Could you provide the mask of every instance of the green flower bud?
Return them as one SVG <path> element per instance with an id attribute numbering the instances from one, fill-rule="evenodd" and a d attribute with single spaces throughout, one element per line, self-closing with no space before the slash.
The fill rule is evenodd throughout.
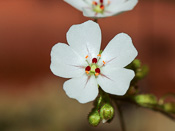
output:
<path id="1" fill-rule="evenodd" d="M 163 106 L 163 107 L 166 112 L 175 113 L 175 103 L 169 102 L 170 103 L 165 103 Z"/>
<path id="2" fill-rule="evenodd" d="M 136 70 L 136 74 L 135 77 L 139 80 L 143 79 L 147 74 L 149 70 L 147 66 L 142 66 L 142 67 Z"/>
<path id="3" fill-rule="evenodd" d="M 95 126 L 97 126 L 100 122 L 100 116 L 98 111 L 96 110 L 94 111 L 93 111 L 90 113 L 88 118 L 90 125 Z"/>
<path id="4" fill-rule="evenodd" d="M 132 62 L 133 64 L 136 69 L 141 67 L 141 63 L 140 60 L 136 59 Z"/>
<path id="5" fill-rule="evenodd" d="M 150 107 L 152 105 L 157 104 L 157 99 L 154 95 L 148 94 L 143 95 L 142 93 L 142 95 L 138 95 L 134 97 L 135 102 L 143 106 Z"/>
<path id="6" fill-rule="evenodd" d="M 109 104 L 105 104 L 105 106 L 104 104 L 100 110 L 100 116 L 102 120 L 103 124 L 104 123 L 109 120 L 113 118 L 114 114 L 114 108 Z"/>

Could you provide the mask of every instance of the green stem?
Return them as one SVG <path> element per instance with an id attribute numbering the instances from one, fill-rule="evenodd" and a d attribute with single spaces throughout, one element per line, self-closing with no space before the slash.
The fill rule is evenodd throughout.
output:
<path id="1" fill-rule="evenodd" d="M 170 97 L 175 98 L 175 93 L 168 93 L 166 94 L 160 98 L 158 102 L 160 106 L 161 105 L 164 104 L 165 99 L 168 97 Z"/>
<path id="2" fill-rule="evenodd" d="M 155 105 L 150 108 L 150 107 L 151 106 L 147 107 L 140 105 L 131 99 L 132 98 L 126 97 L 121 98 L 123 97 L 117 97 L 113 95 L 110 95 L 111 98 L 115 101 L 126 102 L 137 106 L 140 107 L 152 110 L 153 111 L 155 111 L 160 113 L 164 115 L 170 119 L 174 121 L 175 121 L 175 116 L 171 113 L 169 113 L 163 110 L 157 106 Z"/>
<path id="3" fill-rule="evenodd" d="M 121 109 L 121 107 L 118 102 L 115 101 L 117 109 L 118 109 L 118 113 L 120 121 L 120 123 L 122 131 L 126 131 L 125 126 L 123 113 Z"/>
<path id="4" fill-rule="evenodd" d="M 96 18 L 95 17 L 94 22 L 98 23 L 98 19 Z"/>

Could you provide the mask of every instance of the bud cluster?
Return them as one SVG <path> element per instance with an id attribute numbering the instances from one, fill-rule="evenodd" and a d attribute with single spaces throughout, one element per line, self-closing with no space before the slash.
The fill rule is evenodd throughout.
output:
<path id="1" fill-rule="evenodd" d="M 108 103 L 107 103 L 103 105 L 99 110 L 95 109 L 92 110 L 89 114 L 88 118 L 90 125 L 95 126 L 96 126 L 102 121 L 104 123 L 105 123 L 112 119 L 114 115 L 114 109 L 112 105 Z"/>
<path id="2" fill-rule="evenodd" d="M 159 101 L 159 105 L 161 105 L 162 109 L 166 112 L 170 113 L 174 113 L 175 115 L 175 103 L 173 102 L 174 100 L 173 99 L 175 98 L 175 94 L 173 93 L 169 93 L 161 97 Z"/>
<path id="3" fill-rule="evenodd" d="M 139 59 L 136 59 L 131 62 L 133 63 L 131 63 L 125 68 L 133 70 L 135 72 L 135 76 L 133 80 L 132 79 L 130 87 L 127 93 L 127 95 L 134 95 L 138 93 L 137 85 L 136 85 L 138 81 L 144 78 L 147 74 L 149 70 L 147 66 L 146 65 L 142 65 Z"/>
<path id="4" fill-rule="evenodd" d="M 151 107 L 157 104 L 157 99 L 154 95 L 150 94 L 142 94 L 134 96 L 134 100 L 136 103 L 145 107 Z"/>
<path id="5" fill-rule="evenodd" d="M 89 112 L 88 118 L 90 125 L 95 126 L 96 126 L 102 121 L 103 123 L 110 122 L 110 119 L 111 121 L 114 115 L 114 108 L 110 102 L 108 94 L 104 93 L 101 89 L 100 91 L 100 96 L 98 97 L 97 98 L 95 102 L 94 103 L 94 107 L 90 113 Z"/>

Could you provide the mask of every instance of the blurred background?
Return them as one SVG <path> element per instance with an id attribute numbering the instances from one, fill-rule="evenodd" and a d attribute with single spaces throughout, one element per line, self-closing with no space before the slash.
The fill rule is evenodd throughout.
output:
<path id="1" fill-rule="evenodd" d="M 117 114 L 111 124 L 101 124 L 96 128 L 90 126 L 86 118 L 92 107 L 92 103 L 85 104 L 81 104 L 74 100 L 67 97 L 62 88 L 65 79 L 60 78 L 53 75 L 50 70 L 50 53 L 52 46 L 59 42 L 67 43 L 66 38 L 66 33 L 72 24 L 79 24 L 89 19 L 83 16 L 83 14 L 61 0 L 0 0 L 0 131 L 59 131 L 100 130 L 120 130 L 119 120 Z M 148 77 L 139 83 L 141 89 L 143 93 L 154 93 L 159 97 L 164 94 L 170 92 L 175 92 L 175 41 L 174 37 L 175 31 L 175 0 L 140 0 L 138 4 L 133 11 L 126 12 L 120 15 L 99 20 L 102 32 L 102 50 L 114 36 L 120 32 L 124 32 L 132 36 L 133 42 L 139 53 L 138 58 L 145 64 L 149 65 L 150 69 Z M 123 107 L 126 125 L 128 131 L 175 131 L 175 123 L 164 116 L 160 114 L 133 106 L 129 106 L 129 110 Z"/>

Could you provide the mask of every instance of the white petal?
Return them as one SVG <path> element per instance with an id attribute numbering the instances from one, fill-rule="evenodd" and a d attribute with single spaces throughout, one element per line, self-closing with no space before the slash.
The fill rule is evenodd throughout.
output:
<path id="1" fill-rule="evenodd" d="M 92 0 L 82 0 L 90 6 L 92 6 Z"/>
<path id="2" fill-rule="evenodd" d="M 74 7 L 79 10 L 82 11 L 82 8 L 88 6 L 87 3 L 82 0 L 63 0 Z"/>
<path id="3" fill-rule="evenodd" d="M 110 68 L 115 67 L 124 67 L 128 65 L 128 64 L 132 62 L 137 55 L 138 53 L 133 44 L 131 38 L 127 34 L 121 33 L 117 35 L 109 42 L 109 43 L 104 50 L 102 54 L 101 58 L 99 62 L 100 65 L 102 65 L 102 61 L 105 61 L 106 63 L 105 67 L 106 66 L 110 66 Z"/>
<path id="4" fill-rule="evenodd" d="M 78 78 L 73 78 L 69 80 L 64 83 L 63 87 L 67 95 L 71 98 L 73 98 L 77 100 L 81 103 L 86 103 L 92 101 L 97 97 L 98 93 L 98 87 L 97 82 L 94 76 L 92 76 L 89 78 L 85 73 L 84 75 Z"/>
<path id="5" fill-rule="evenodd" d="M 100 50 L 101 42 L 101 32 L 100 28 L 98 24 L 92 21 L 88 21 L 78 25 L 73 25 L 69 30 L 67 33 L 67 40 L 71 48 L 79 54 L 84 58 L 88 55 L 91 55 L 91 57 L 96 57 L 98 54 Z"/>
<path id="6" fill-rule="evenodd" d="M 123 68 L 119 69 L 111 69 L 107 67 L 103 67 L 101 71 L 104 76 L 103 75 L 99 75 L 97 79 L 97 81 L 100 86 L 105 92 L 116 95 L 124 95 L 128 89 L 131 81 L 134 77 L 135 76 L 134 71 Z"/>
<path id="7" fill-rule="evenodd" d="M 59 44 L 54 45 L 51 52 L 51 63 L 50 67 L 52 72 L 56 75 L 62 77 L 68 78 L 77 77 L 85 73 L 85 70 L 84 70 L 87 65 L 87 62 L 86 64 L 85 59 L 83 59 L 78 55 L 67 45 L 62 43 L 57 43 Z"/>
<path id="8" fill-rule="evenodd" d="M 110 5 L 115 5 L 115 6 L 125 2 L 128 0 L 110 0 Z M 104 0 L 104 4 L 107 5 L 109 0 Z"/>
<path id="9" fill-rule="evenodd" d="M 92 8 L 83 8 L 83 15 L 87 17 L 95 18 L 96 17 L 96 13 L 94 12 Z"/>
<path id="10" fill-rule="evenodd" d="M 108 6 L 107 10 L 108 10 L 116 15 L 117 14 L 121 13 L 122 12 L 132 10 L 138 2 L 138 0 L 126 0 L 128 1 L 124 0 L 126 1 L 121 0 L 124 2 L 117 2 L 119 1 L 113 2 L 113 0 L 109 6 Z"/>

